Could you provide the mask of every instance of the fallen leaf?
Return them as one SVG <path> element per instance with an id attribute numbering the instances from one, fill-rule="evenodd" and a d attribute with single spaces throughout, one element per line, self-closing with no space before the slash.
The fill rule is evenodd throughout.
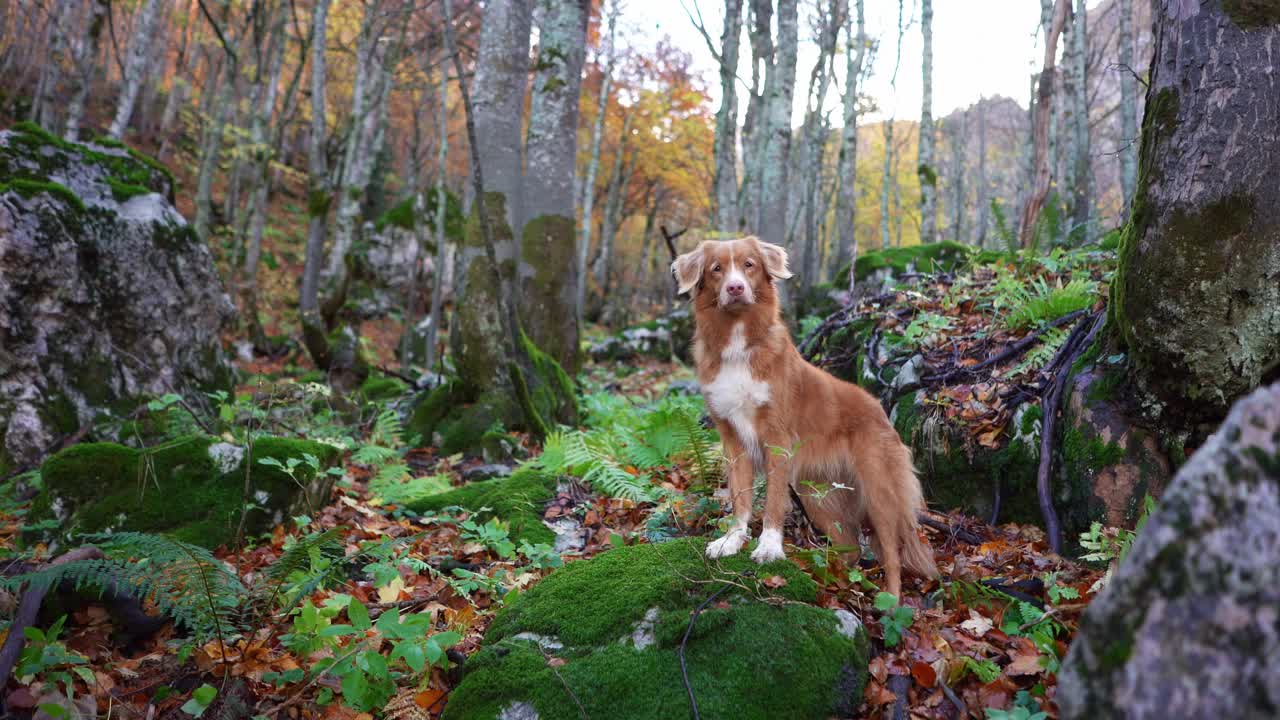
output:
<path id="1" fill-rule="evenodd" d="M 378 589 L 377 594 L 380 603 L 387 604 L 395 602 L 399 600 L 401 592 L 405 589 L 405 584 L 402 577 L 398 576 L 386 585 Z"/>
<path id="2" fill-rule="evenodd" d="M 926 688 L 930 688 L 934 687 L 937 677 L 936 671 L 929 664 L 922 662 L 916 662 L 912 665 L 911 674 L 916 683 Z"/>
<path id="3" fill-rule="evenodd" d="M 969 609 L 969 619 L 959 624 L 961 628 L 975 637 L 980 638 L 993 628 L 993 622 L 973 609 Z"/>
<path id="4" fill-rule="evenodd" d="M 774 589 L 781 588 L 787 584 L 787 580 L 779 575 L 774 575 L 762 580 L 763 584 Z"/>

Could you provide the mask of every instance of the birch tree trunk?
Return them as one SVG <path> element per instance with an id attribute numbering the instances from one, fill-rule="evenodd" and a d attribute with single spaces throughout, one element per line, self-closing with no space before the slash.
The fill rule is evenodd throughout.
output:
<path id="1" fill-rule="evenodd" d="M 785 246 L 789 243 L 786 230 L 788 201 L 790 194 L 789 174 L 791 137 L 791 121 L 796 73 L 798 34 L 798 15 L 797 0 L 778 0 L 778 38 L 775 56 L 767 75 L 766 122 L 762 130 L 766 142 L 762 160 L 758 226 L 763 240 Z"/>
<path id="2" fill-rule="evenodd" d="M 715 169 L 713 179 L 716 229 L 729 234 L 739 229 L 737 160 L 737 74 L 743 10 L 743 0 L 725 0 L 725 18 L 719 54 L 721 101 L 716 117 L 714 145 Z"/>
<path id="3" fill-rule="evenodd" d="M 884 158 L 881 193 L 881 211 L 880 224 L 883 250 L 891 247 L 891 200 L 896 182 L 896 175 L 893 171 L 896 166 L 894 158 L 895 151 L 894 140 L 894 117 L 891 116 L 883 122 L 884 148 Z M 901 61 L 901 49 L 905 28 L 905 8 L 903 0 L 898 1 L 897 38 L 895 46 L 895 61 L 891 81 L 891 87 L 896 94 L 896 81 Z"/>
<path id="4" fill-rule="evenodd" d="M 229 57 L 224 60 L 221 72 L 220 85 L 215 85 L 214 116 L 206 126 L 201 147 L 195 204 L 197 212 L 193 230 L 203 242 L 209 242 L 213 217 L 213 181 L 221 152 L 224 132 L 231 111 L 235 104 L 237 64 Z"/>
<path id="5" fill-rule="evenodd" d="M 68 107 L 64 138 L 69 141 L 77 141 L 87 99 L 90 91 L 100 49 L 99 40 L 106 21 L 106 15 L 110 10 L 108 0 L 92 0 L 90 7 L 90 15 L 86 24 L 85 32 L 76 50 L 74 61 L 76 85 Z"/>
<path id="6" fill-rule="evenodd" d="M 450 343 L 460 379 L 469 392 L 476 394 L 505 382 L 509 357 L 503 343 L 512 321 L 519 321 L 505 303 L 514 296 L 515 228 L 522 228 L 522 122 L 528 75 L 531 10 L 528 0 L 491 0 L 485 6 L 471 97 L 475 137 L 484 139 L 472 150 L 483 179 L 482 197 L 476 197 L 463 242 L 456 255 L 455 292 L 457 299 L 450 329 Z"/>
<path id="7" fill-rule="evenodd" d="M 426 364 L 429 369 L 435 368 L 438 357 L 437 344 L 440 324 L 443 320 L 444 285 L 446 250 L 445 222 L 447 205 L 446 177 L 448 150 L 448 74 L 447 65 L 440 68 L 438 95 L 438 111 L 437 126 L 439 134 L 437 164 L 437 178 L 435 186 L 436 212 L 434 225 L 436 245 L 430 317 L 426 338 Z"/>
<path id="8" fill-rule="evenodd" d="M 922 10 L 921 23 L 923 43 L 922 66 L 922 107 L 918 148 L 918 173 L 921 190 L 921 243 L 931 243 L 936 241 L 936 228 L 937 210 L 936 205 L 937 175 L 934 159 L 935 134 L 932 112 L 932 68 L 933 62 L 932 37 L 932 23 L 933 17 L 932 0 L 922 0 Z"/>
<path id="9" fill-rule="evenodd" d="M 1130 206 L 1135 188 L 1137 176 L 1138 137 L 1137 130 L 1137 78 L 1134 64 L 1134 44 L 1132 0 L 1118 0 L 1117 7 L 1119 14 L 1118 62 L 1120 77 L 1119 81 L 1121 94 L 1119 111 L 1121 128 L 1118 152 L 1120 158 L 1123 205 L 1126 213 Z"/>
<path id="10" fill-rule="evenodd" d="M 195 32 L 192 14 L 195 10 L 193 3 L 188 3 L 187 8 L 183 15 L 183 26 L 180 45 L 174 68 L 173 76 L 159 128 L 161 143 L 157 155 L 162 162 L 168 157 L 174 124 L 178 119 L 180 110 L 186 103 L 191 90 L 190 80 L 186 77 L 188 70 L 188 53 L 191 35 Z"/>
<path id="11" fill-rule="evenodd" d="M 527 144 L 527 169 L 525 187 L 527 221 L 522 229 L 519 269 L 521 292 L 521 322 L 533 343 L 556 359 L 570 376 L 576 375 L 579 365 L 578 284 L 583 280 L 575 273 L 576 249 L 574 181 L 577 156 L 577 134 L 580 92 L 590 6 L 588 0 L 538 0 L 537 16 L 540 33 L 538 61 L 535 66 Z"/>
<path id="12" fill-rule="evenodd" d="M 576 319 L 581 324 L 588 282 L 587 258 L 590 250 L 595 196 L 595 183 L 600 161 L 600 154 L 606 113 L 615 60 L 616 23 L 618 14 L 617 1 L 611 2 L 608 20 L 608 51 L 606 64 L 602 71 L 601 88 L 597 99 L 596 114 L 593 126 L 590 155 L 582 190 L 583 195 L 581 215 L 581 238 L 577 249 L 576 272 L 579 281 L 576 290 Z"/>
<path id="13" fill-rule="evenodd" d="M 1033 183 L 1028 199 L 1024 206 L 1019 227 L 1019 239 L 1022 247 L 1029 247 L 1033 241 L 1039 216 L 1051 186 L 1049 143 L 1049 125 L 1053 107 L 1053 99 L 1056 74 L 1056 57 L 1058 40 L 1063 30 L 1071 0 L 1053 0 L 1052 14 L 1045 28 L 1043 67 L 1040 76 L 1032 127 L 1033 149 L 1032 159 Z"/>
<path id="14" fill-rule="evenodd" d="M 120 140 L 128 126 L 133 113 L 134 106 L 147 70 L 147 63 L 160 6 L 159 0 L 146 0 L 139 9 L 134 25 L 133 35 L 128 45 L 128 54 L 125 65 L 125 73 L 113 120 L 107 134 L 113 139 Z"/>
<path id="15" fill-rule="evenodd" d="M 1219 420 L 1237 399 L 1264 381 L 1275 381 L 1280 363 L 1280 232 L 1280 139 L 1275 123 L 1280 94 L 1273 72 L 1275 48 L 1280 44 L 1280 11 L 1273 5 L 1209 1 L 1155 6 L 1155 44 L 1142 128 L 1138 184 L 1129 221 L 1121 239 L 1119 268 L 1112 288 L 1111 321 L 1130 351 L 1138 386 L 1156 397 L 1166 416 L 1188 423 Z"/>
<path id="16" fill-rule="evenodd" d="M 853 265 L 857 252 L 856 223 L 856 176 L 857 160 L 858 96 L 867 46 L 865 14 L 865 0 L 854 0 L 856 23 L 852 15 L 846 22 L 846 33 L 848 44 L 846 52 L 846 88 L 843 100 L 843 122 L 839 163 L 839 193 L 837 197 L 837 224 L 839 237 L 838 244 L 837 267 L 843 267 L 847 261 L 850 265 L 848 288 L 852 293 L 855 283 L 855 274 Z"/>

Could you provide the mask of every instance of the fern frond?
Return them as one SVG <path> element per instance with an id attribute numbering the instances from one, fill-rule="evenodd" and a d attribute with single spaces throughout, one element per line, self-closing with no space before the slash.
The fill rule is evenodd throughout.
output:
<path id="1" fill-rule="evenodd" d="M 1007 374 L 1011 376 L 1018 375 L 1027 371 L 1038 371 L 1052 361 L 1068 337 L 1068 333 L 1060 328 L 1047 328 L 1041 336 L 1040 343 L 1027 352 L 1022 361 Z"/>
<path id="2" fill-rule="evenodd" d="M 68 581 L 79 590 L 111 591 L 151 600 L 161 612 L 192 632 L 197 640 L 203 641 L 224 633 L 241 629 L 239 608 L 247 597 L 246 589 L 233 571 L 203 548 L 160 535 L 127 532 L 86 537 L 103 551 L 104 558 L 68 562 L 0 581 L 0 586 L 15 592 L 23 587 L 46 588 Z"/>

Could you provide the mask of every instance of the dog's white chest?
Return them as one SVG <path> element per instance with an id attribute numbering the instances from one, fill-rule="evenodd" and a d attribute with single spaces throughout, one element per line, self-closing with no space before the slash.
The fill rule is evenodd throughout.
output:
<path id="1" fill-rule="evenodd" d="M 742 324 L 738 323 L 734 328 L 729 342 L 721 352 L 721 366 L 715 378 L 704 389 L 704 395 L 711 413 L 729 423 L 752 452 L 758 452 L 755 442 L 756 436 L 754 421 L 756 410 L 769 402 L 770 390 L 769 383 L 753 377 L 750 366 L 750 351 L 747 347 Z"/>

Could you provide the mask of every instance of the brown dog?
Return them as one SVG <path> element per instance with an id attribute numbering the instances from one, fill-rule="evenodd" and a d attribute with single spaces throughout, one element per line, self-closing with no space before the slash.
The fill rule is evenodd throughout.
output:
<path id="1" fill-rule="evenodd" d="M 857 386 L 838 380 L 802 359 L 780 317 L 775 281 L 790 278 L 785 249 L 751 237 L 727 241 L 706 241 L 671 264 L 681 293 L 691 292 L 696 324 L 693 353 L 705 400 L 719 431 L 728 462 L 728 479 L 735 524 L 724 536 L 708 545 L 707 554 L 716 558 L 737 553 L 749 539 L 754 471 L 763 470 L 768 478 L 762 534 L 751 558 L 761 563 L 783 558 L 782 526 L 790 504 L 789 489 L 794 487 L 810 519 L 838 545 L 856 547 L 863 518 L 868 519 L 873 533 L 872 545 L 885 570 L 888 592 L 900 597 L 902 567 L 921 577 L 938 576 L 930 548 L 918 537 L 916 511 L 923 507 L 922 492 L 906 449 L 876 399 Z"/>

